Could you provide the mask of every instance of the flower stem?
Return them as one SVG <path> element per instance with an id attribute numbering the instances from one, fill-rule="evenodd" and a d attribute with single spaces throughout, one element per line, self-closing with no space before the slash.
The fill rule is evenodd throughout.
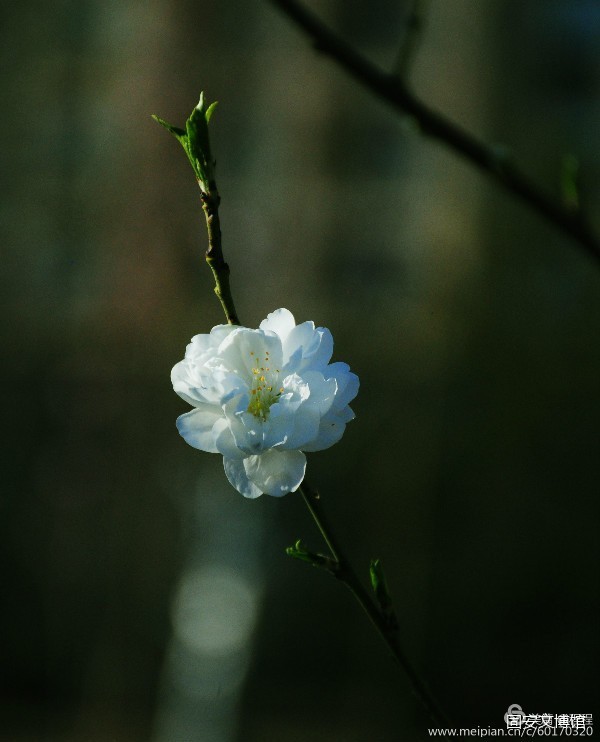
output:
<path id="1" fill-rule="evenodd" d="M 162 126 L 174 136 L 183 148 L 194 171 L 201 194 L 202 207 L 205 215 L 208 234 L 208 247 L 205 257 L 214 277 L 215 283 L 214 290 L 224 311 L 228 324 L 240 325 L 229 284 L 230 269 L 224 258 L 222 250 L 219 211 L 220 198 L 215 179 L 215 162 L 212 156 L 210 145 L 208 125 L 217 103 L 207 106 L 202 92 L 199 101 L 186 122 L 184 129 L 172 125 L 160 117 L 152 115 L 156 122 Z"/>
<path id="2" fill-rule="evenodd" d="M 448 720 L 433 698 L 429 690 L 405 655 L 399 643 L 397 625 L 389 620 L 379 608 L 362 584 L 340 546 L 322 510 L 319 493 L 308 485 L 305 480 L 299 489 L 300 493 L 335 561 L 335 569 L 329 569 L 335 577 L 348 587 L 389 649 L 394 659 L 407 676 L 414 694 L 420 701 L 425 709 L 438 724 L 448 726 Z"/>
<path id="3" fill-rule="evenodd" d="M 214 290 L 221 304 L 228 324 L 235 325 L 240 324 L 231 292 L 229 279 L 230 273 L 229 265 L 225 262 L 222 251 L 219 212 L 220 197 L 215 183 L 213 180 L 207 193 L 201 189 L 202 193 L 201 197 L 203 210 L 205 215 L 208 234 L 208 248 L 205 255 L 206 261 L 213 274 L 215 282 Z"/>

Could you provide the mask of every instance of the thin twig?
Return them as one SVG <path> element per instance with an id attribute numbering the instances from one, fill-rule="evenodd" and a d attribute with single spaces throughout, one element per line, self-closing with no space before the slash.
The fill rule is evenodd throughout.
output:
<path id="1" fill-rule="evenodd" d="M 320 532 L 337 564 L 337 569 L 328 571 L 348 587 L 369 618 L 390 651 L 394 659 L 404 672 L 409 680 L 414 693 L 434 721 L 444 726 L 448 726 L 448 720 L 433 698 L 430 692 L 406 657 L 398 641 L 398 625 L 389 621 L 375 603 L 371 595 L 362 584 L 332 531 L 323 512 L 319 494 L 307 484 L 305 479 L 299 490 Z"/>
<path id="2" fill-rule="evenodd" d="M 418 47 L 422 35 L 423 27 L 424 7 L 423 9 L 424 0 L 412 0 L 412 4 L 405 25 L 404 34 L 400 48 L 397 57 L 394 69 L 394 73 L 396 77 L 403 80 L 407 80 L 411 65 Z"/>
<path id="3" fill-rule="evenodd" d="M 600 260 L 600 243 L 581 213 L 566 207 L 546 194 L 517 168 L 511 160 L 497 148 L 492 147 L 480 141 L 461 127 L 426 105 L 410 92 L 403 81 L 393 74 L 389 74 L 379 69 L 331 30 L 312 13 L 295 0 L 269 0 L 282 11 L 311 37 L 316 48 L 333 59 L 351 75 L 377 96 L 385 100 L 399 111 L 414 118 L 424 134 L 438 140 L 468 160 L 522 200 L 531 208 L 550 222 L 561 231 L 576 241 L 596 260 Z"/>
<path id="4" fill-rule="evenodd" d="M 205 215 L 208 234 L 208 248 L 205 255 L 206 261 L 212 271 L 215 282 L 214 290 L 223 308 L 228 324 L 235 325 L 240 324 L 231 293 L 229 281 L 230 269 L 223 256 L 219 214 L 220 199 L 215 178 L 215 163 L 211 152 L 208 125 L 216 106 L 217 102 L 207 105 L 202 92 L 199 101 L 186 121 L 185 128 L 174 126 L 156 115 L 151 116 L 155 121 L 172 134 L 183 148 L 194 171 L 201 194 L 202 207 Z"/>
<path id="5" fill-rule="evenodd" d="M 208 235 L 208 247 L 205 257 L 214 277 L 215 283 L 214 291 L 220 302 L 226 317 L 228 324 L 235 325 L 240 324 L 231 292 L 229 279 L 230 273 L 229 266 L 224 259 L 222 250 L 219 211 L 220 198 L 215 183 L 212 183 L 208 193 L 202 192 L 201 198 L 206 220 Z"/>

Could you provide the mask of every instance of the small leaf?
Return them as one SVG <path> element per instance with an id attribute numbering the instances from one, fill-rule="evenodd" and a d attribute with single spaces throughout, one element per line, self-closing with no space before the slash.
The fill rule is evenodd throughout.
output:
<path id="1" fill-rule="evenodd" d="M 397 621 L 394 610 L 391 596 L 383 570 L 383 568 L 379 559 L 373 559 L 370 564 L 370 573 L 371 583 L 377 600 L 380 606 L 381 610 L 389 625 L 393 627 L 397 627 Z"/>
<path id="2" fill-rule="evenodd" d="M 188 154 L 204 192 L 210 191 L 215 179 L 213 158 L 211 154 L 208 127 L 207 112 L 215 109 L 212 103 L 207 111 L 204 107 L 204 95 L 201 93 L 199 102 L 186 122 L 186 128 L 188 144 Z"/>
<path id="3" fill-rule="evenodd" d="M 207 109 L 205 115 L 206 123 L 208 124 L 217 105 L 218 105 L 218 101 L 214 101 Z"/>
<path id="4" fill-rule="evenodd" d="M 579 160 L 574 154 L 567 154 L 562 158 L 561 169 L 561 187 L 563 203 L 568 208 L 574 211 L 579 209 L 580 203 L 578 183 L 579 167 Z"/>
<path id="5" fill-rule="evenodd" d="M 300 539 L 292 546 L 286 548 L 286 554 L 292 557 L 308 563 L 315 567 L 319 567 L 328 571 L 335 575 L 339 567 L 339 563 L 330 557 L 317 553 L 311 552 L 303 545 Z"/>
<path id="6" fill-rule="evenodd" d="M 152 118 L 158 123 L 169 131 L 174 136 L 180 141 L 186 137 L 186 132 L 182 129 L 171 125 L 167 122 L 156 115 L 152 114 Z"/>

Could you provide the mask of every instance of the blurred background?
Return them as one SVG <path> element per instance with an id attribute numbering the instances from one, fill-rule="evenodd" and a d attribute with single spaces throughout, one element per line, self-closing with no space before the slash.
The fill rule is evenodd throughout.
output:
<path id="1" fill-rule="evenodd" d="M 598 463 L 600 282 L 598 268 L 581 249 L 443 147 L 431 142 L 323 57 L 268 2 L 25 0 L 2 6 L 1 324 L 3 329 L 0 668 L 0 740 L 8 742 L 301 742 L 385 742 L 426 739 L 429 721 L 350 595 L 326 575 L 285 557 L 284 548 L 299 538 L 320 550 L 319 536 L 299 496 L 244 501 L 225 481 L 220 458 L 190 449 L 177 434 L 174 419 L 188 408 L 172 391 L 168 375 L 191 337 L 223 321 L 203 257 L 207 235 L 192 172 L 178 144 L 149 118 L 153 112 L 181 126 L 203 90 L 220 104 L 211 125 L 222 204 L 222 226 L 238 313 L 250 327 L 280 305 L 333 330 L 336 360 L 346 360 L 362 379 L 355 415 L 340 446 L 309 457 L 310 480 L 321 489 L 325 509 L 365 579 L 370 557 L 381 557 L 397 607 L 404 648 L 456 725 L 501 728 L 509 704 L 520 704 L 527 713 L 594 713 L 598 696 L 599 518 Z M 557 194 L 564 155 L 579 158 L 581 198 L 599 233 L 600 5 L 594 0 L 429 0 L 410 78 L 421 97 L 486 140 L 506 147 L 535 180 Z M 410 1 L 313 0 L 309 6 L 377 64 L 393 69 L 412 5 Z"/>

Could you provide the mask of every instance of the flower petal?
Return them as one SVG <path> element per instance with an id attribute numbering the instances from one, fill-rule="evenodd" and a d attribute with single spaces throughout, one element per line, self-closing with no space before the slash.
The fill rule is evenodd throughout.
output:
<path id="1" fill-rule="evenodd" d="M 186 348 L 185 358 L 174 366 L 171 373 L 171 379 L 175 392 L 189 403 L 197 407 L 197 402 L 212 404 L 219 401 L 219 395 L 223 393 L 219 387 L 215 387 L 213 370 L 208 364 L 213 360 L 220 342 L 236 329 L 230 325 L 220 325 L 213 328 L 210 334 L 202 334 L 194 336 Z"/>
<path id="2" fill-rule="evenodd" d="M 311 368 L 320 369 L 326 366 L 329 362 L 333 353 L 333 338 L 330 331 L 326 328 L 317 327 L 317 333 L 320 337 L 318 348 L 310 359 Z"/>
<path id="3" fill-rule="evenodd" d="M 229 422 L 226 418 L 221 418 L 215 422 L 213 429 L 213 434 L 217 450 L 225 457 L 231 459 L 241 459 L 246 457 L 248 454 L 240 450 L 237 446 L 230 427 Z"/>
<path id="4" fill-rule="evenodd" d="M 282 368 L 282 347 L 280 338 L 274 333 L 238 327 L 234 332 L 228 335 L 218 348 L 218 354 L 228 369 L 244 379 L 253 380 L 253 370 L 261 367 Z"/>
<path id="5" fill-rule="evenodd" d="M 316 439 L 319 433 L 321 419 L 317 408 L 308 404 L 301 404 L 293 418 L 293 430 L 290 434 L 281 448 L 288 450 L 295 449 L 304 449 L 305 445 Z"/>
<path id="6" fill-rule="evenodd" d="M 246 456 L 261 453 L 265 447 L 264 441 L 265 437 L 265 424 L 263 420 L 254 416 L 246 411 L 238 411 L 233 414 L 228 410 L 229 402 L 224 408 L 229 425 L 236 447 L 244 452 Z"/>
<path id="7" fill-rule="evenodd" d="M 284 364 L 293 366 L 296 371 L 298 364 L 305 355 L 316 349 L 319 339 L 316 335 L 314 321 L 307 321 L 293 327 L 283 342 L 283 350 Z"/>
<path id="8" fill-rule="evenodd" d="M 193 410 L 177 418 L 176 424 L 180 434 L 188 444 L 195 448 L 211 453 L 218 453 L 213 433 L 213 427 L 217 421 L 223 417 L 222 411 L 209 405 L 199 405 Z"/>
<path id="9" fill-rule="evenodd" d="M 257 498 L 262 494 L 262 490 L 250 481 L 246 473 L 243 460 L 235 460 L 224 457 L 224 470 L 229 481 L 236 490 L 245 497 L 253 499 Z"/>
<path id="10" fill-rule="evenodd" d="M 329 330 L 320 327 L 316 329 L 313 321 L 307 321 L 293 328 L 283 342 L 283 356 L 285 368 L 290 372 L 300 372 L 305 369 L 321 370 L 325 368 L 331 357 L 333 350 L 333 339 Z"/>
<path id="11" fill-rule="evenodd" d="M 337 362 L 327 366 L 324 372 L 325 378 L 334 378 L 338 386 L 338 391 L 331 407 L 335 410 L 340 410 L 348 404 L 357 395 L 359 388 L 359 380 L 358 376 L 350 371 L 348 364 L 341 362 Z"/>
<path id="12" fill-rule="evenodd" d="M 293 429 L 293 419 L 286 413 L 286 409 L 280 403 L 276 403 L 271 406 L 269 415 L 264 427 L 264 447 L 266 449 L 285 444 L 289 437 Z"/>
<path id="13" fill-rule="evenodd" d="M 283 342 L 287 337 L 296 324 L 293 314 L 285 308 L 282 308 L 268 314 L 266 319 L 261 322 L 259 326 L 261 330 L 270 331 L 276 333 Z"/>
<path id="14" fill-rule="evenodd" d="M 335 377 L 325 379 L 323 373 L 318 371 L 304 371 L 302 377 L 308 384 L 310 391 L 310 404 L 317 407 L 320 415 L 323 416 L 329 411 L 335 398 L 338 387 Z"/>
<path id="15" fill-rule="evenodd" d="M 177 394 L 189 404 L 194 405 L 203 401 L 202 397 L 196 392 L 197 382 L 194 382 L 191 377 L 189 363 L 187 360 L 182 360 L 175 365 L 171 372 L 171 379 L 174 390 Z"/>
<path id="16" fill-rule="evenodd" d="M 321 421 L 317 436 L 307 444 L 303 445 L 302 449 L 307 452 L 313 452 L 327 449 L 339 441 L 343 435 L 346 425 L 341 419 L 330 418 Z"/>
<path id="17" fill-rule="evenodd" d="M 274 496 L 282 496 L 289 492 L 293 492 L 299 487 L 304 477 L 306 465 L 306 458 L 301 451 L 280 451 L 272 449 L 258 456 L 251 456 L 243 461 L 243 465 L 250 482 L 266 494 Z"/>
<path id="18" fill-rule="evenodd" d="M 227 324 L 219 325 L 213 327 L 209 334 L 200 334 L 193 336 L 186 348 L 186 358 L 196 358 L 213 349 L 218 347 L 224 338 L 236 329 L 236 326 Z"/>

